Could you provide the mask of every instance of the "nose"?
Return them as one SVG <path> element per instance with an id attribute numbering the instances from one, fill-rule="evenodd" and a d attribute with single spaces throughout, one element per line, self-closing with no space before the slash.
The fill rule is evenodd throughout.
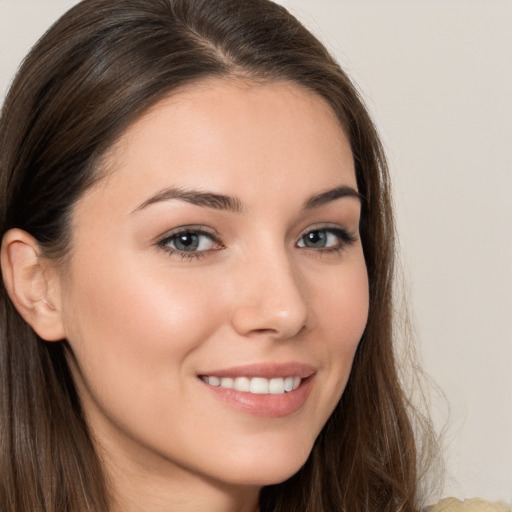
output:
<path id="1" fill-rule="evenodd" d="M 305 283 L 298 270 L 293 268 L 288 258 L 283 255 L 278 256 L 267 254 L 261 258 L 252 258 L 252 261 L 240 266 L 235 273 L 234 284 L 234 306 L 231 319 L 234 329 L 241 335 L 246 336 L 263 335 L 282 340 L 293 338 L 306 327 L 310 310 L 306 297 Z"/>

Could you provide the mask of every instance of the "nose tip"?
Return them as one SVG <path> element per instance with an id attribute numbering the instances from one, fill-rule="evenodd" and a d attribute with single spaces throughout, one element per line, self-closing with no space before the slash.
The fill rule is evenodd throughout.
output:
<path id="1" fill-rule="evenodd" d="M 261 268 L 253 273 L 249 278 L 245 278 L 244 285 L 239 287 L 239 293 L 237 293 L 236 304 L 232 316 L 232 324 L 236 331 L 243 336 L 264 335 L 283 340 L 292 338 L 300 333 L 306 326 L 308 320 L 309 308 L 298 276 L 290 268 L 282 269 L 274 267 L 272 272 L 264 273 Z"/>
<path id="2" fill-rule="evenodd" d="M 273 309 L 267 306 L 256 305 L 251 307 L 238 308 L 233 316 L 233 324 L 237 332 L 242 335 L 246 336 L 250 335 L 263 334 L 271 336 L 277 339 L 288 339 L 292 338 L 302 331 L 305 326 L 305 315 L 300 311 L 293 311 L 282 309 Z"/>

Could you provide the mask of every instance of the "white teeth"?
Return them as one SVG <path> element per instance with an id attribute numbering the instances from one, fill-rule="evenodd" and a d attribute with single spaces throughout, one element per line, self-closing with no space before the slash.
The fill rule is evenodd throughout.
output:
<path id="1" fill-rule="evenodd" d="M 287 392 L 291 391 L 295 388 L 293 388 L 294 378 L 292 377 L 286 377 L 288 378 L 284 379 L 284 390 Z"/>
<path id="2" fill-rule="evenodd" d="M 262 378 L 252 378 L 250 384 L 250 392 L 254 394 L 268 394 L 269 390 L 269 383 L 268 379 Z"/>
<path id="3" fill-rule="evenodd" d="M 284 385 L 284 379 L 282 378 L 274 378 L 270 380 L 269 385 L 269 393 L 272 394 L 282 394 L 285 392 Z"/>
<path id="4" fill-rule="evenodd" d="M 234 378 L 228 377 L 205 376 L 201 379 L 208 384 L 213 386 L 217 386 L 228 389 L 234 389 L 238 391 L 249 392 L 255 394 L 281 394 L 292 391 L 298 388 L 301 382 L 301 377 L 296 377 L 276 378 L 268 379 L 260 377 L 255 377 L 251 378 L 245 377 L 238 377 Z"/>
<path id="5" fill-rule="evenodd" d="M 234 385 L 234 380 L 231 378 L 221 378 L 220 381 L 220 387 L 226 388 L 228 389 L 232 389 Z"/>
<path id="6" fill-rule="evenodd" d="M 213 376 L 211 377 L 207 377 L 207 381 L 210 385 L 215 386 L 220 386 L 222 380 L 217 377 Z"/>
<path id="7" fill-rule="evenodd" d="M 250 379 L 246 377 L 237 377 L 234 382 L 234 388 L 238 391 L 249 392 L 250 390 Z"/>

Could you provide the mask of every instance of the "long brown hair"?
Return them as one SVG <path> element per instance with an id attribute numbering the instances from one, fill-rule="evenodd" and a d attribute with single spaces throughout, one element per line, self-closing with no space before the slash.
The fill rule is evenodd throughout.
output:
<path id="1" fill-rule="evenodd" d="M 349 136 L 355 161 L 358 187 L 365 200 L 362 209 L 361 234 L 370 284 L 370 309 L 368 323 L 356 355 L 349 382 L 339 404 L 319 436 L 305 466 L 288 481 L 262 489 L 261 512 L 388 511 L 417 511 L 417 452 L 406 399 L 397 375 L 392 338 L 394 231 L 386 162 L 375 128 L 353 85 L 320 42 L 283 8 L 267 0 L 84 0 L 62 17 L 37 44 L 25 60 L 7 96 L 0 119 L 0 222 L 2 235 L 11 228 L 21 228 L 35 237 L 47 257 L 64 258 L 69 250 L 69 218 L 74 203 L 101 175 L 101 158 L 129 124 L 165 95 L 203 78 L 241 76 L 262 81 L 291 81 L 314 92 L 329 102 Z M 2 284 L 0 338 L 0 510 L 12 512 L 107 512 L 111 499 L 66 361 L 66 343 L 44 343 L 15 310 Z"/>

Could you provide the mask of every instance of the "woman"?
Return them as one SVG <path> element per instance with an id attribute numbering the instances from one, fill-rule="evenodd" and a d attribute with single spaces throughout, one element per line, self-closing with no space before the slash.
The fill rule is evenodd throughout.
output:
<path id="1" fill-rule="evenodd" d="M 252 511 L 413 511 L 418 509 L 418 456 L 406 400 L 397 377 L 392 341 L 393 224 L 385 159 L 373 125 L 352 84 L 322 45 L 282 8 L 266 0 L 84 0 L 54 25 L 27 57 L 5 101 L 0 127 L 2 199 L 2 447 L 0 508 L 11 511 L 223 510 Z"/>

